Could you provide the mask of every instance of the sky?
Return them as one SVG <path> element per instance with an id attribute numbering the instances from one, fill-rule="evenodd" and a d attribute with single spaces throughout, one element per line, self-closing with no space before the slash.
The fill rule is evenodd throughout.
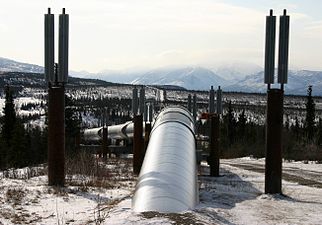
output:
<path id="1" fill-rule="evenodd" d="M 44 65 L 44 16 L 49 6 L 56 17 L 56 37 L 58 33 L 58 16 L 64 6 L 70 18 L 70 30 L 69 69 L 77 71 L 99 72 L 105 70 L 124 70 L 154 68 L 169 66 L 182 66 L 191 65 L 212 68 L 216 66 L 233 62 L 246 63 L 263 66 L 264 58 L 264 48 L 265 18 L 270 9 L 274 9 L 274 15 L 280 16 L 286 7 L 291 20 L 290 37 L 290 55 L 289 60 L 291 68 L 301 69 L 322 70 L 322 1 L 316 0 L 148 0 L 0 0 L 0 56 L 24 62 Z"/>

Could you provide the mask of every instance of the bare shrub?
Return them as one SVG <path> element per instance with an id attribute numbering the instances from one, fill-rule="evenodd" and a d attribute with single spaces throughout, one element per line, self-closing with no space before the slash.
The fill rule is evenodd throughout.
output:
<path id="1" fill-rule="evenodd" d="M 26 195 L 26 192 L 21 188 L 9 188 L 6 192 L 5 196 L 6 198 L 6 202 L 10 203 L 14 205 L 18 205 L 21 204 L 22 201 Z"/>
<path id="2" fill-rule="evenodd" d="M 42 165 L 41 165 L 37 167 L 27 167 L 19 169 L 13 169 L 15 168 L 5 170 L 2 172 L 2 176 L 3 178 L 16 179 L 24 179 L 22 180 L 28 179 L 39 176 L 46 175 L 47 171 L 46 173 L 47 169 Z M 0 177 L 1 179 L 1 175 L 0 173 Z"/>
<path id="3" fill-rule="evenodd" d="M 99 187 L 110 188 L 111 186 L 108 181 L 110 177 L 110 173 L 109 169 L 104 166 L 95 155 L 83 151 L 72 157 L 68 157 L 66 160 L 66 182 L 71 185 L 77 186 L 81 186 L 83 191 L 87 191 L 89 186 Z"/>

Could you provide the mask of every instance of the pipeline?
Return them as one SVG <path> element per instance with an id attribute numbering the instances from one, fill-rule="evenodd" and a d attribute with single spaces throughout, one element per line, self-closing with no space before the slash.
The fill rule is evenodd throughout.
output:
<path id="1" fill-rule="evenodd" d="M 133 137 L 133 132 L 134 126 L 132 121 L 128 121 L 128 122 L 121 124 L 116 125 L 108 126 L 108 138 L 111 139 L 128 139 L 126 140 L 134 138 Z M 87 142 L 100 142 L 102 139 L 103 131 L 103 127 L 99 127 L 97 128 L 93 128 L 84 130 L 84 135 L 83 133 L 84 141 Z M 143 123 L 143 129 L 145 125 Z"/>
<path id="2" fill-rule="evenodd" d="M 144 160 L 138 180 L 134 196 L 132 200 L 132 207 L 134 211 L 139 212 L 149 211 L 168 212 L 181 212 L 189 209 L 193 209 L 199 201 L 198 197 L 196 155 L 196 147 L 194 125 L 194 120 L 186 108 L 179 107 L 168 107 L 163 110 L 157 118 L 152 129 L 149 142 Z"/>

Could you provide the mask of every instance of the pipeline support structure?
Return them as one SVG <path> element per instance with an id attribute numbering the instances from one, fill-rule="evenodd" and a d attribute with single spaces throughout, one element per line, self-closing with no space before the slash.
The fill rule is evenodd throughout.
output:
<path id="1" fill-rule="evenodd" d="M 273 194 L 278 193 L 282 193 L 282 139 L 283 117 L 283 106 L 284 86 L 287 82 L 288 74 L 288 60 L 289 38 L 289 17 L 284 9 L 283 14 L 280 18 L 279 40 L 278 77 L 278 81 L 281 85 L 281 88 L 271 89 L 271 84 L 274 84 L 274 77 L 275 69 L 274 65 L 275 61 L 275 52 L 276 18 L 273 14 L 273 10 L 270 10 L 270 15 L 266 17 L 266 31 L 265 54 L 265 66 L 264 81 L 267 85 L 267 98 L 266 121 L 266 148 L 265 171 L 265 193 Z"/>
<path id="2" fill-rule="evenodd" d="M 55 63 L 55 53 L 54 16 L 51 12 L 51 8 L 48 8 L 48 13 L 44 15 L 44 37 L 45 79 L 48 86 L 48 184 L 62 186 L 65 184 L 65 84 L 68 78 L 68 46 L 69 40 L 68 36 L 69 32 L 69 15 L 65 13 L 65 8 L 62 9 L 62 14 L 59 15 L 59 48 L 58 54 L 59 64 Z"/>

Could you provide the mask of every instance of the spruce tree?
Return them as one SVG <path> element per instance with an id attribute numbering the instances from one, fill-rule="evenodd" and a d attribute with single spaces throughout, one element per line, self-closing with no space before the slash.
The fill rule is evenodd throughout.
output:
<path id="1" fill-rule="evenodd" d="M 30 164 L 34 164 L 43 163 L 44 161 L 44 151 L 48 151 L 42 147 L 42 133 L 40 129 L 41 128 L 36 127 L 29 130 L 27 135 L 27 139 L 30 143 L 30 151 L 28 151 L 29 155 L 28 157 L 32 156 L 31 161 L 30 159 Z"/>
<path id="2" fill-rule="evenodd" d="M 247 120 L 246 116 L 245 115 L 245 110 L 243 109 L 242 113 L 239 115 L 238 120 L 237 126 L 238 128 L 238 135 L 240 139 L 241 140 L 243 141 L 245 137 L 246 124 Z"/>
<path id="3" fill-rule="evenodd" d="M 75 109 L 76 109 L 75 105 L 73 105 L 73 101 L 69 97 L 65 96 L 65 101 L 66 105 L 65 112 L 65 121 L 66 131 L 65 129 L 66 135 L 66 153 L 70 155 L 71 154 L 75 154 L 76 152 L 76 148 L 75 141 L 76 143 L 76 138 L 79 134 L 80 130 L 80 125 L 81 123 L 80 118 L 77 113 Z"/>
<path id="4" fill-rule="evenodd" d="M 10 146 L 8 149 L 8 156 L 7 154 L 8 162 L 8 166 L 11 167 L 17 168 L 22 167 L 29 165 L 30 161 L 28 152 L 30 149 L 30 144 L 28 147 L 28 143 L 25 130 L 23 125 L 21 121 L 19 120 L 20 119 L 16 120 L 12 134 L 12 138 L 10 140 Z"/>
<path id="5" fill-rule="evenodd" d="M 5 105 L 3 111 L 4 116 L 1 119 L 2 126 L 1 130 L 0 153 L 0 168 L 6 168 L 8 165 L 8 153 L 10 152 L 11 140 L 16 120 L 16 115 L 14 101 L 12 91 L 9 86 L 5 86 Z"/>
<path id="6" fill-rule="evenodd" d="M 5 89 L 5 106 L 3 110 L 3 115 L 4 113 L 3 119 L 3 123 L 2 128 L 1 135 L 4 141 L 4 145 L 5 143 L 9 148 L 10 146 L 10 141 L 12 137 L 15 124 L 16 120 L 16 115 L 14 101 L 12 91 L 11 91 L 9 86 L 6 86 Z"/>
<path id="7" fill-rule="evenodd" d="M 232 105 L 231 101 L 229 101 L 227 114 L 225 116 L 224 121 L 226 125 L 227 128 L 228 144 L 229 145 L 233 144 L 235 142 L 236 128 L 236 122 L 234 114 L 232 107 Z"/>
<path id="8" fill-rule="evenodd" d="M 306 111 L 305 128 L 307 139 L 308 141 L 312 141 L 314 136 L 315 126 L 315 104 L 312 95 L 312 87 L 311 84 L 308 88 L 307 93 Z"/>
<path id="9" fill-rule="evenodd" d="M 295 119 L 295 123 L 292 127 L 292 131 L 295 136 L 295 137 L 299 142 L 300 132 L 300 123 L 298 118 L 296 115 Z"/>

